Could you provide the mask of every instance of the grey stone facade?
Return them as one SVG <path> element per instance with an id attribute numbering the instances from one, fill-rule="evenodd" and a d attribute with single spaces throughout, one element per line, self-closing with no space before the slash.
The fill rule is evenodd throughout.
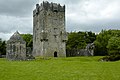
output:
<path id="1" fill-rule="evenodd" d="M 66 57 L 66 45 L 67 35 L 65 27 L 65 6 L 61 6 L 60 4 L 45 2 L 44 1 L 41 5 L 37 4 L 36 3 L 36 8 L 33 12 L 33 54 L 34 56 L 49 57 Z"/>
<path id="2" fill-rule="evenodd" d="M 7 42 L 6 54 L 6 58 L 9 60 L 25 60 L 26 58 L 26 43 L 20 35 L 18 31 L 16 31 L 10 38 Z"/>
<path id="3" fill-rule="evenodd" d="M 67 57 L 80 56 L 94 56 L 94 47 L 95 49 L 94 43 L 89 43 L 88 45 L 87 43 L 86 49 L 73 49 L 67 50 Z"/>

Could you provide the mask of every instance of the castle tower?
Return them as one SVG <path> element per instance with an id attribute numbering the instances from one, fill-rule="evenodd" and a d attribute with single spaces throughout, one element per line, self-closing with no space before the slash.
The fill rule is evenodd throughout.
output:
<path id="1" fill-rule="evenodd" d="M 66 57 L 66 45 L 67 35 L 65 27 L 65 6 L 61 6 L 60 4 L 52 3 L 50 3 L 46 1 L 46 2 L 41 3 L 41 5 L 37 4 L 36 3 L 36 8 L 33 12 L 33 54 L 34 56 L 49 57 Z"/>

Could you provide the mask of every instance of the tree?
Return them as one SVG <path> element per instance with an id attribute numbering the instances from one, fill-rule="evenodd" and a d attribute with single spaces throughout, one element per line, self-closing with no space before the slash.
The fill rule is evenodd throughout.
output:
<path id="1" fill-rule="evenodd" d="M 103 55 L 108 55 L 108 47 L 107 49 L 108 42 L 110 38 L 116 36 L 120 36 L 120 30 L 102 30 L 97 36 L 95 42 L 94 40 L 95 46 L 95 54 L 93 55 L 100 55 L 98 56 L 102 55 L 105 56 Z"/>
<path id="2" fill-rule="evenodd" d="M 68 34 L 67 48 L 68 49 L 85 49 L 87 44 L 89 43 L 93 43 L 95 41 L 96 37 L 95 33 L 90 32 L 92 31 L 88 32 L 84 32 L 78 31 L 80 32 L 72 32 Z"/>
<path id="3" fill-rule="evenodd" d="M 101 56 L 107 55 L 107 48 L 106 47 L 108 43 L 108 41 L 111 36 L 112 35 L 109 35 L 108 31 L 104 30 L 102 30 L 101 33 L 98 34 L 94 43 L 95 43 L 95 54 L 93 55 L 103 55 Z"/>
<path id="4" fill-rule="evenodd" d="M 111 37 L 108 42 L 107 48 L 108 50 L 109 55 L 115 55 L 120 54 L 120 37 Z"/>
<path id="5" fill-rule="evenodd" d="M 21 34 L 21 35 L 26 42 L 26 46 L 31 48 L 32 50 L 33 46 L 33 36 L 30 34 Z"/>
<path id="6" fill-rule="evenodd" d="M 67 44 L 67 49 L 78 49 L 85 48 L 86 42 L 85 44 L 85 40 L 81 39 L 83 38 L 83 34 L 79 32 L 80 33 L 75 32 L 71 32 L 70 34 L 69 32 Z"/>
<path id="7" fill-rule="evenodd" d="M 91 32 L 85 32 L 85 38 L 86 36 L 85 40 L 88 45 L 88 43 L 92 43 L 96 40 L 96 36 L 95 33 L 94 33 L 90 31 Z"/>
<path id="8" fill-rule="evenodd" d="M 0 41 L 0 54 L 2 55 L 6 55 L 6 41 L 3 41 L 1 38 Z"/>

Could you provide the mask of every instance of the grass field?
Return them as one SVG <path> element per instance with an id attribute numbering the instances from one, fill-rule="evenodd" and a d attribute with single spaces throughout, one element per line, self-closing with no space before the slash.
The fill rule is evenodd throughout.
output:
<path id="1" fill-rule="evenodd" d="M 8 61 L 5 59 L 0 59 L 0 80 L 120 80 L 120 61 L 114 62 L 100 62 L 97 60 L 101 57 L 72 57 L 70 58 L 54 58 L 47 60 L 39 59 L 32 61 Z"/>

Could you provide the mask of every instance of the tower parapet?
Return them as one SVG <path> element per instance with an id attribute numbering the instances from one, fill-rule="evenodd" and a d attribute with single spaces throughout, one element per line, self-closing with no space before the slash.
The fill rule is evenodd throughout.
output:
<path id="1" fill-rule="evenodd" d="M 39 14 L 39 13 L 42 9 L 43 10 L 49 11 L 47 10 L 54 12 L 65 12 L 65 4 L 64 6 L 60 6 L 62 5 L 55 3 L 50 2 L 52 3 L 50 3 L 47 1 L 44 2 L 43 0 L 43 3 L 40 4 L 36 4 L 36 8 L 33 12 L 34 15 Z"/>

